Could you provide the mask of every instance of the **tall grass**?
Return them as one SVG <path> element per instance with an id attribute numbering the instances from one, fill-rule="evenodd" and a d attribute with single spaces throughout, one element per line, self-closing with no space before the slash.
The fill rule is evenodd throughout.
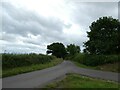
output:
<path id="1" fill-rule="evenodd" d="M 81 54 L 76 54 L 73 59 L 73 60 L 86 65 L 91 66 L 95 66 L 104 64 L 111 63 L 119 62 L 120 61 L 119 58 L 120 60 L 120 55 L 91 55 L 85 54 L 81 53 L 83 54 L 79 53 Z"/>
<path id="2" fill-rule="evenodd" d="M 34 64 L 42 64 L 50 62 L 54 59 L 56 58 L 53 56 L 38 54 L 30 53 L 32 54 L 2 54 L 2 67 L 3 71 L 5 69 L 16 68 L 17 67 L 28 66 Z"/>

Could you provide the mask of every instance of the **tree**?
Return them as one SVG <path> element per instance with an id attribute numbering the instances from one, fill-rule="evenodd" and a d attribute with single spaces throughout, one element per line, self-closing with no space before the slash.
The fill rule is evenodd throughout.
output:
<path id="1" fill-rule="evenodd" d="M 59 42 L 55 43 L 51 43 L 53 44 L 47 46 L 47 50 L 48 48 L 47 53 L 47 54 L 52 53 L 52 55 L 53 55 L 59 58 L 64 58 L 67 53 L 66 54 L 66 50 L 63 44 L 61 43 L 57 43 Z"/>
<path id="2" fill-rule="evenodd" d="M 100 18 L 96 21 L 95 21 L 91 24 L 90 29 L 92 31 L 88 32 L 87 32 L 89 40 L 88 41 L 84 43 L 84 48 L 85 46 L 84 52 L 92 54 L 116 54 L 120 53 L 120 36 L 119 38 L 120 34 L 120 23 L 118 19 L 114 19 L 111 17 L 103 17 L 101 18 Z"/>
<path id="3" fill-rule="evenodd" d="M 67 45 L 67 52 L 69 55 L 73 55 L 80 52 L 80 47 L 78 46 L 73 45 L 75 44 L 69 44 L 71 45 Z"/>

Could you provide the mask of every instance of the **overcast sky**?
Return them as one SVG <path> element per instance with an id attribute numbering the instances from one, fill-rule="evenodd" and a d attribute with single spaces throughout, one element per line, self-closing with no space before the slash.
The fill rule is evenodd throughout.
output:
<path id="1" fill-rule="evenodd" d="M 62 42 L 64 45 L 73 44 L 79 45 L 82 50 L 83 42 L 84 42 L 88 40 L 87 36 L 86 31 L 89 31 L 89 27 L 92 22 L 96 20 L 100 17 L 107 16 L 112 16 L 112 17 L 117 19 L 118 17 L 118 3 L 116 2 L 82 2 L 79 0 L 2 0 L 1 5 L 2 3 L 2 7 L 1 6 L 0 9 L 2 8 L 2 12 L 1 11 L 2 17 L 2 24 L 0 24 L 2 28 L 0 32 L 0 36 L 1 38 L 0 43 L 2 43 L 2 48 L 1 52 L 4 52 L 6 49 L 6 52 L 13 53 L 32 53 L 30 52 L 37 53 L 44 53 L 45 55 L 47 48 L 46 50 L 47 46 L 48 45 L 54 42 Z M 115 0 L 110 0 L 113 1 Z"/>

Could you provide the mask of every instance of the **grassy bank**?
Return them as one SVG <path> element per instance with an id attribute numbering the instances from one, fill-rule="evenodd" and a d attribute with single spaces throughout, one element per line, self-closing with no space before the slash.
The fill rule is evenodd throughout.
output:
<path id="1" fill-rule="evenodd" d="M 120 67 L 119 69 L 120 65 L 119 67 L 120 63 L 120 62 L 115 62 L 117 63 L 107 64 L 96 66 L 96 68 L 97 70 L 108 71 L 120 73 Z"/>
<path id="2" fill-rule="evenodd" d="M 71 58 L 71 62 L 72 61 L 78 66 L 84 68 L 94 69 L 106 71 L 119 72 L 120 72 L 119 67 L 120 61 L 119 57 L 120 59 L 120 55 L 90 55 L 82 53 L 80 53 L 75 55 Z"/>
<path id="3" fill-rule="evenodd" d="M 111 64 L 107 64 L 95 66 L 89 66 L 76 62 L 72 61 L 75 65 L 82 68 L 93 69 L 97 70 L 108 71 L 113 72 L 120 73 L 119 66 L 117 65 L 120 65 L 120 62 L 113 63 Z"/>
<path id="4" fill-rule="evenodd" d="M 84 76 L 83 76 L 76 74 L 68 74 L 65 79 L 62 80 L 57 82 L 54 82 L 46 86 L 46 88 L 53 88 L 51 89 L 60 88 L 118 88 L 118 84 L 119 86 L 120 84 L 117 83 L 112 81 L 108 81 L 97 79 L 92 78 Z"/>
<path id="5" fill-rule="evenodd" d="M 4 69 L 2 72 L 2 77 L 6 77 L 19 74 L 29 72 L 43 69 L 51 67 L 61 63 L 63 60 L 61 59 L 55 59 L 50 62 L 42 64 L 41 63 L 39 64 L 34 64 L 27 66 L 18 67 L 10 69 Z"/>

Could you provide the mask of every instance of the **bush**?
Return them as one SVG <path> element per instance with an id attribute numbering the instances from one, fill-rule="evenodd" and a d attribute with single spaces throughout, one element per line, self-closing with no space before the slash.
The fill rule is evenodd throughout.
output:
<path id="1" fill-rule="evenodd" d="M 86 65 L 91 66 L 95 66 L 104 64 L 108 63 L 112 63 L 119 62 L 120 55 L 94 55 L 82 54 L 78 54 L 74 56 L 73 60 Z"/>
<path id="2" fill-rule="evenodd" d="M 91 55 L 86 55 L 85 58 L 82 63 L 86 65 L 92 66 L 101 65 L 99 64 L 104 64 L 104 57 L 103 56 Z"/>
<path id="3" fill-rule="evenodd" d="M 76 54 L 73 59 L 75 61 L 80 62 L 78 63 L 83 63 L 83 62 L 85 58 L 85 54 L 81 53 L 77 54 Z"/>
<path id="4" fill-rule="evenodd" d="M 28 66 L 34 64 L 41 64 L 49 62 L 54 59 L 56 58 L 53 56 L 44 55 L 40 54 L 34 54 L 30 53 L 32 54 L 2 54 L 2 64 L 3 68 L 2 66 L 3 69 L 16 68 L 14 67 Z"/>

